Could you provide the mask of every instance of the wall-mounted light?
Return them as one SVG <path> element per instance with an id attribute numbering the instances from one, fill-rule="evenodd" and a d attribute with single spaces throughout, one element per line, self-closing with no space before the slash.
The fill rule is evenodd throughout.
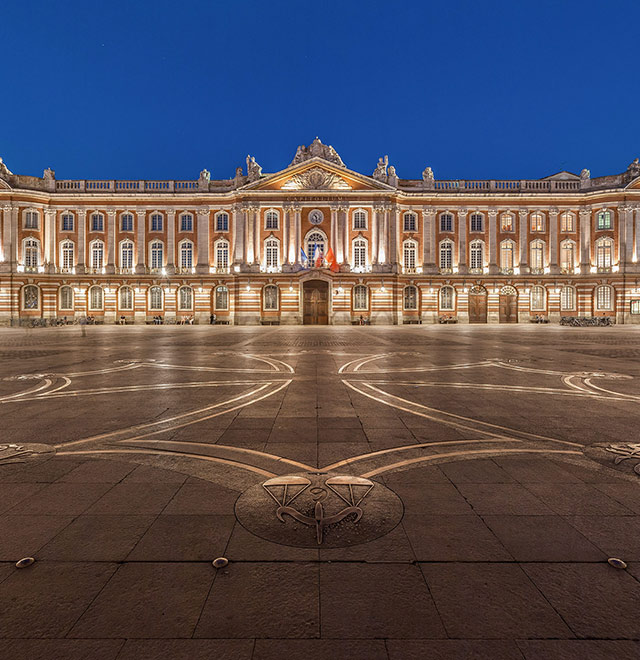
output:
<path id="1" fill-rule="evenodd" d="M 384 283 L 384 281 L 383 280 L 381 286 L 380 290 L 383 294 L 386 290 Z"/>
<path id="2" fill-rule="evenodd" d="M 246 286 L 246 291 L 250 291 L 251 289 L 250 281 L 249 280 Z"/>

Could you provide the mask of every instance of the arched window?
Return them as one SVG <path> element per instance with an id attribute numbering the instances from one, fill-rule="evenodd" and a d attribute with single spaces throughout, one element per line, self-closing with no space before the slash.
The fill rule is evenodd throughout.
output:
<path id="1" fill-rule="evenodd" d="M 266 285 L 263 289 L 263 309 L 270 311 L 278 310 L 278 295 L 279 291 L 277 286 L 273 285 Z"/>
<path id="2" fill-rule="evenodd" d="M 39 214 L 35 211 L 27 211 L 25 214 L 25 220 L 24 225 L 25 229 L 38 229 L 39 223 Z"/>
<path id="3" fill-rule="evenodd" d="M 189 232 L 193 231 L 193 216 L 190 214 L 182 214 L 180 220 L 180 231 L 185 232 Z"/>
<path id="4" fill-rule="evenodd" d="M 104 215 L 97 213 L 91 215 L 91 231 L 98 232 L 104 232 Z"/>
<path id="5" fill-rule="evenodd" d="M 268 271 L 274 271 L 279 269 L 280 263 L 279 247 L 280 245 L 278 240 L 274 238 L 270 238 L 265 241 L 265 266 Z"/>
<path id="6" fill-rule="evenodd" d="M 475 213 L 470 215 L 470 232 L 483 232 L 483 214 Z"/>
<path id="7" fill-rule="evenodd" d="M 229 309 L 229 301 L 228 288 L 225 286 L 218 286 L 215 290 L 214 306 L 215 310 L 225 311 Z"/>
<path id="8" fill-rule="evenodd" d="M 92 286 L 89 290 L 89 311 L 98 311 L 103 310 L 104 305 L 104 301 L 103 290 L 100 286 Z"/>
<path id="9" fill-rule="evenodd" d="M 306 254 L 311 264 L 314 264 L 316 257 L 324 258 L 325 250 L 326 238 L 322 233 L 315 231 L 308 234 L 306 242 L 307 251 Z M 316 248 L 317 250 L 317 256 L 316 253 Z"/>
<path id="10" fill-rule="evenodd" d="M 149 306 L 150 310 L 154 311 L 158 311 L 163 309 L 163 292 L 161 286 L 152 286 L 149 290 Z"/>
<path id="11" fill-rule="evenodd" d="M 403 219 L 404 219 L 403 228 L 405 232 L 417 232 L 417 217 L 415 213 L 409 212 L 404 214 Z"/>
<path id="12" fill-rule="evenodd" d="M 69 311 L 73 310 L 74 296 L 73 290 L 71 286 L 62 286 L 59 291 L 59 309 L 65 311 Z"/>
<path id="13" fill-rule="evenodd" d="M 134 310 L 134 297 L 133 290 L 128 286 L 122 286 L 119 290 L 119 308 L 122 310 Z"/>
<path id="14" fill-rule="evenodd" d="M 542 213 L 536 212 L 531 214 L 530 219 L 530 228 L 531 232 L 544 232 L 544 217 Z"/>
<path id="15" fill-rule="evenodd" d="M 39 265 L 40 259 L 39 255 L 40 249 L 39 242 L 35 239 L 30 238 L 24 240 L 23 247 L 23 252 L 24 264 L 26 269 L 36 269 Z"/>
<path id="16" fill-rule="evenodd" d="M 403 308 L 406 310 L 418 310 L 418 298 L 417 287 L 413 285 L 409 285 L 404 288 L 403 303 Z"/>
<path id="17" fill-rule="evenodd" d="M 69 272 L 73 269 L 75 265 L 74 252 L 74 243 L 68 239 L 61 244 L 61 259 L 60 261 L 62 270 L 65 272 Z"/>
<path id="18" fill-rule="evenodd" d="M 39 290 L 37 286 L 33 285 L 26 285 L 23 289 L 23 309 L 28 310 L 35 310 L 39 309 Z"/>
<path id="19" fill-rule="evenodd" d="M 484 246 L 482 241 L 473 241 L 470 246 L 470 268 L 475 271 L 481 271 L 483 267 L 484 263 Z"/>
<path id="20" fill-rule="evenodd" d="M 61 231 L 74 231 L 74 215 L 69 213 L 62 214 L 61 223 Z"/>
<path id="21" fill-rule="evenodd" d="M 150 265 L 151 269 L 156 270 L 161 270 L 164 266 L 164 247 L 162 242 L 158 241 L 153 241 L 150 246 Z"/>
<path id="22" fill-rule="evenodd" d="M 571 311 L 575 310 L 576 304 L 576 298 L 575 291 L 574 287 L 570 286 L 565 286 L 561 289 L 560 298 L 560 307 L 561 311 Z"/>
<path id="23" fill-rule="evenodd" d="M 596 287 L 595 293 L 596 309 L 598 311 L 609 311 L 613 310 L 613 300 L 612 287 L 607 285 L 606 285 Z"/>
<path id="24" fill-rule="evenodd" d="M 163 215 L 159 213 L 155 213 L 151 215 L 150 222 L 150 231 L 163 231 Z"/>
<path id="25" fill-rule="evenodd" d="M 510 232 L 514 231 L 514 217 L 510 214 L 503 214 L 501 217 L 501 231 L 506 232 Z"/>
<path id="26" fill-rule="evenodd" d="M 440 232 L 449 232 L 453 231 L 453 215 L 449 213 L 444 213 L 440 215 Z"/>
<path id="27" fill-rule="evenodd" d="M 191 270 L 193 267 L 193 244 L 190 240 L 185 240 L 180 243 L 179 250 L 180 266 L 181 270 Z"/>
<path id="28" fill-rule="evenodd" d="M 353 267 L 355 272 L 362 272 L 366 269 L 367 263 L 367 243 L 365 239 L 361 238 L 356 238 L 353 242 Z"/>
<path id="29" fill-rule="evenodd" d="M 353 230 L 367 230 L 367 211 L 360 209 L 353 212 Z"/>
<path id="30" fill-rule="evenodd" d="M 440 311 L 454 311 L 454 301 L 455 295 L 453 287 L 449 286 L 443 286 L 440 290 L 439 296 L 440 302 Z"/>
<path id="31" fill-rule="evenodd" d="M 510 240 L 501 241 L 500 248 L 500 268 L 503 273 L 509 273 L 513 272 L 514 266 L 514 242 Z"/>
<path id="32" fill-rule="evenodd" d="M 193 291 L 191 287 L 187 286 L 182 286 L 178 291 L 178 309 L 181 311 L 188 311 L 193 310 Z"/>
<path id="33" fill-rule="evenodd" d="M 417 243 L 412 240 L 405 240 L 403 243 L 403 262 L 404 268 L 406 272 L 414 272 L 416 268 L 417 256 Z"/>
<path id="34" fill-rule="evenodd" d="M 90 246 L 91 263 L 91 267 L 94 271 L 101 270 L 104 265 L 104 243 L 99 240 L 92 242 Z"/>
<path id="35" fill-rule="evenodd" d="M 215 244 L 215 265 L 216 269 L 220 270 L 224 270 L 228 269 L 229 265 L 229 243 L 225 240 L 218 240 Z"/>
<path id="36" fill-rule="evenodd" d="M 531 243 L 530 248 L 530 266 L 533 272 L 542 272 L 544 268 L 544 244 L 542 240 L 536 240 Z"/>
<path id="37" fill-rule="evenodd" d="M 566 240 L 561 242 L 560 251 L 560 260 L 561 270 L 565 272 L 573 272 L 575 265 L 575 242 L 568 240 Z"/>
<path id="38" fill-rule="evenodd" d="M 448 271 L 452 269 L 453 257 L 453 243 L 449 240 L 445 240 L 440 243 L 439 254 L 439 259 L 440 269 Z"/>
<path id="39" fill-rule="evenodd" d="M 131 241 L 123 241 L 120 246 L 120 265 L 122 269 L 131 270 L 133 267 L 133 260 L 134 246 Z"/>
<path id="40" fill-rule="evenodd" d="M 353 287 L 353 311 L 364 311 L 368 310 L 368 288 L 364 285 L 360 284 Z"/>
<path id="41" fill-rule="evenodd" d="M 566 233 L 570 233 L 575 231 L 575 217 L 572 213 L 568 212 L 563 212 L 560 217 L 560 227 L 561 232 Z"/>
<path id="42" fill-rule="evenodd" d="M 265 216 L 265 228 L 268 230 L 279 230 L 279 213 L 275 210 L 271 209 L 266 211 Z"/>
<path id="43" fill-rule="evenodd" d="M 613 240 L 610 238 L 603 238 L 596 241 L 596 265 L 599 270 L 608 270 L 611 268 L 613 260 Z"/>
<path id="44" fill-rule="evenodd" d="M 225 212 L 220 212 L 215 215 L 216 221 L 216 232 L 227 232 L 229 228 L 229 215 Z"/>
<path id="45" fill-rule="evenodd" d="M 606 210 L 603 210 L 597 213 L 597 230 L 607 230 L 612 229 L 612 215 L 610 211 Z"/>
<path id="46" fill-rule="evenodd" d="M 545 296 L 546 290 L 541 286 L 532 286 L 530 293 L 530 311 L 545 311 Z"/>
<path id="47" fill-rule="evenodd" d="M 120 219 L 121 221 L 121 231 L 125 232 L 129 232 L 133 231 L 133 215 L 129 213 L 122 214 Z"/>

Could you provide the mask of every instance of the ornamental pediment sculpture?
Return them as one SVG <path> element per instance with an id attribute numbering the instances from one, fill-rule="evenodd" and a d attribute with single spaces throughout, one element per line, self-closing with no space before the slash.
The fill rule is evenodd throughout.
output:
<path id="1" fill-rule="evenodd" d="M 315 167 L 293 176 L 282 186 L 282 190 L 350 190 L 351 186 L 341 177 L 320 167 Z"/>
<path id="2" fill-rule="evenodd" d="M 321 158 L 341 167 L 345 167 L 345 165 L 336 151 L 331 145 L 324 145 L 317 136 L 314 141 L 308 147 L 301 145 L 298 147 L 294 158 L 289 167 L 293 166 L 316 157 Z"/>

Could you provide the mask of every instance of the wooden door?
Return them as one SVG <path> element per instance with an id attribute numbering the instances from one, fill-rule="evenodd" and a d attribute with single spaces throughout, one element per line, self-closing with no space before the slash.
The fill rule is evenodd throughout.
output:
<path id="1" fill-rule="evenodd" d="M 486 293 L 469 293 L 469 323 L 487 323 L 487 297 Z"/>
<path id="2" fill-rule="evenodd" d="M 304 306 L 303 315 L 303 323 L 313 325 L 328 325 L 328 283 L 323 281 L 315 280 L 316 281 L 305 282 L 303 286 L 303 302 Z"/>
<path id="3" fill-rule="evenodd" d="M 514 294 L 501 294 L 499 298 L 499 319 L 500 323 L 517 323 L 517 296 Z"/>

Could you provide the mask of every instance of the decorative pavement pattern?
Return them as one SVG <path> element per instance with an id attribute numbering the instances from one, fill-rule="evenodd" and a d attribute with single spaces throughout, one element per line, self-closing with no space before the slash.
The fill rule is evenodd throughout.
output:
<path id="1" fill-rule="evenodd" d="M 405 660 L 416 658 L 616 658 L 640 658 L 640 439 L 636 430 L 640 397 L 640 330 L 632 328 L 480 327 L 250 328 L 249 327 L 88 327 L 84 338 L 76 328 L 1 331 L 0 354 L 0 654 L 0 658 L 195 659 L 339 658 Z M 34 564 L 17 570 L 17 560 L 34 556 Z M 211 566 L 215 557 L 229 558 L 223 569 Z M 607 563 L 613 556 L 626 562 L 623 570 Z"/>

